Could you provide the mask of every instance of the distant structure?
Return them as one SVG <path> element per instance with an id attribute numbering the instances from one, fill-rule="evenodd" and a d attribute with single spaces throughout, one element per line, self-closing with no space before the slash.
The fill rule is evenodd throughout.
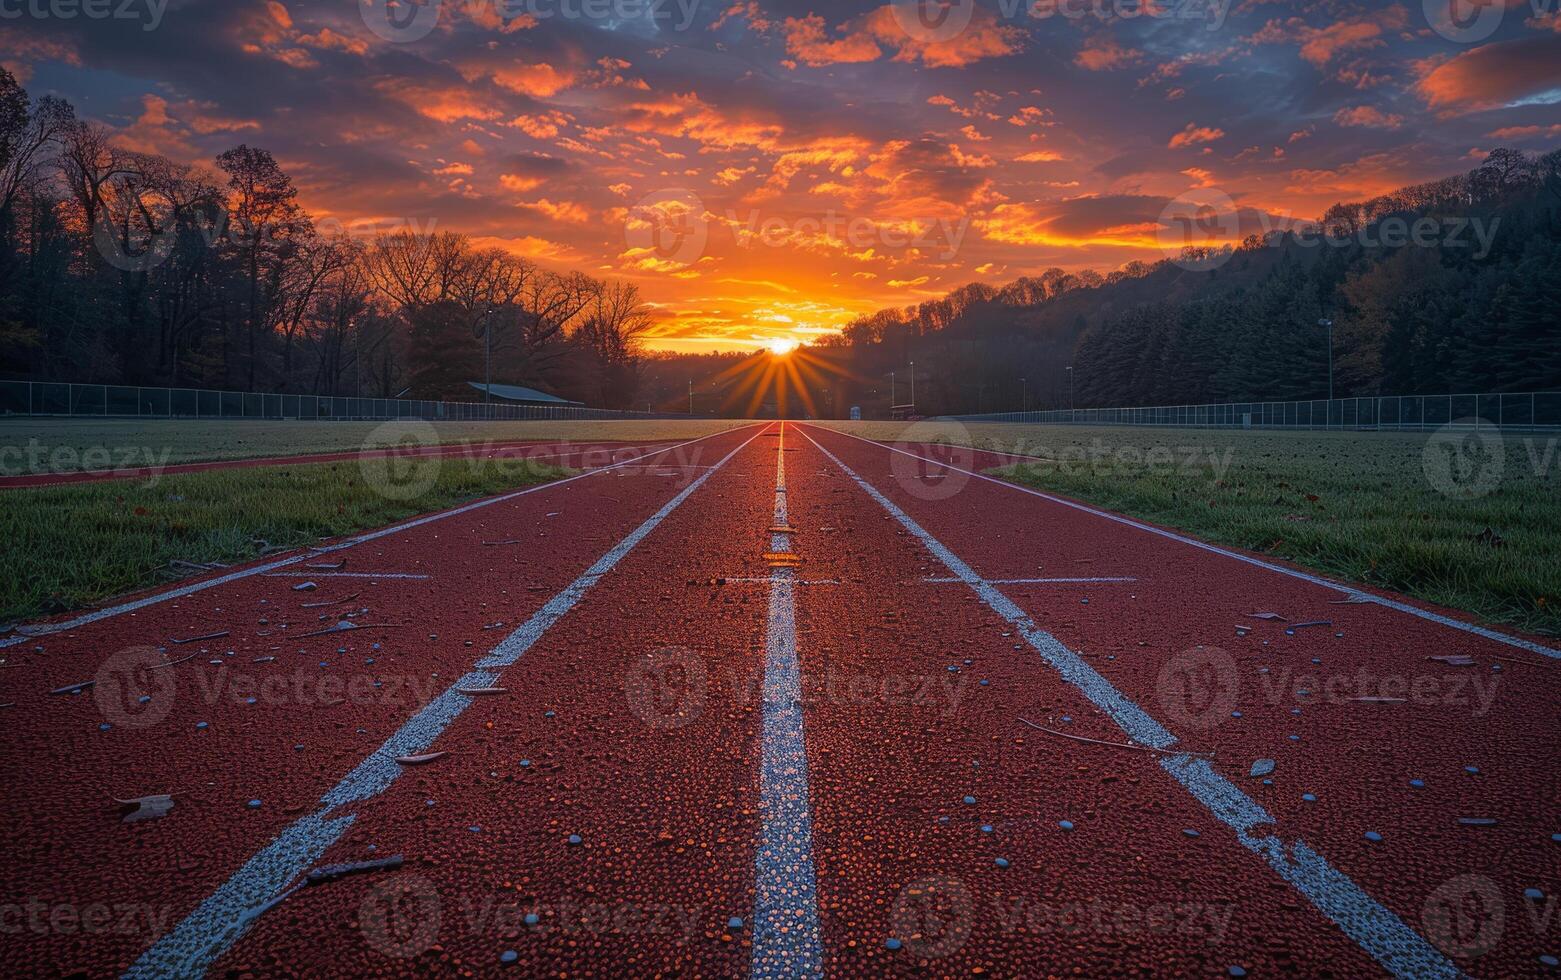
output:
<path id="1" fill-rule="evenodd" d="M 513 404 L 540 406 L 564 406 L 581 407 L 585 403 L 577 401 L 570 401 L 536 389 L 522 386 L 499 384 L 485 385 L 479 382 L 468 382 L 469 386 L 481 393 L 491 394 L 492 400 Z"/>

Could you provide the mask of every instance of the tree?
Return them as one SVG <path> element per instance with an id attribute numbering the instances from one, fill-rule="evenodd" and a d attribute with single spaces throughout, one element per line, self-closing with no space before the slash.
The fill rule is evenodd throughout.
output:
<path id="1" fill-rule="evenodd" d="M 297 247 L 297 240 L 313 228 L 298 204 L 296 188 L 268 151 L 241 145 L 218 156 L 216 164 L 227 176 L 230 191 L 227 240 L 233 249 L 242 272 L 247 348 L 247 386 L 254 391 L 259 368 L 262 338 L 268 336 L 279 301 L 285 269 Z"/>
<path id="2" fill-rule="evenodd" d="M 470 400 L 474 393 L 468 383 L 479 379 L 482 371 L 481 353 L 473 338 L 463 308 L 453 301 L 441 301 L 417 307 L 410 315 L 410 386 L 413 397 L 437 400 Z"/>

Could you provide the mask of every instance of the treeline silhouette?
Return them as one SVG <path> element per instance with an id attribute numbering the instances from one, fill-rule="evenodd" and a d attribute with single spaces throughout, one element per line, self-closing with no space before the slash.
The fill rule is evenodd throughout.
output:
<path id="1" fill-rule="evenodd" d="M 935 301 L 860 318 L 823 346 L 856 377 L 842 398 L 885 405 L 890 370 L 904 386 L 910 361 L 917 362 L 919 412 L 941 414 L 1044 408 L 1095 407 L 1321 398 L 1328 394 L 1328 332 L 1319 321 L 1332 320 L 1336 396 L 1542 390 L 1561 385 L 1561 150 L 1538 156 L 1501 148 L 1473 171 L 1362 202 L 1334 205 L 1312 226 L 1249 237 L 1234 247 L 1190 249 L 1153 265 L 1136 262 L 1108 275 L 1053 270 L 1000 287 L 973 283 Z"/>
<path id="2" fill-rule="evenodd" d="M 245 145 L 220 154 L 209 169 L 118 146 L 105 128 L 78 118 L 69 103 L 53 97 L 31 100 L 12 75 L 0 67 L 0 377 L 315 394 L 479 400 L 468 382 L 481 381 L 491 355 L 493 381 L 541 386 L 567 397 L 612 409 L 639 403 L 640 342 L 651 320 L 633 285 L 547 271 L 500 248 L 477 248 L 464 236 L 404 222 L 368 235 L 310 215 L 299 204 L 293 182 L 267 151 Z"/>

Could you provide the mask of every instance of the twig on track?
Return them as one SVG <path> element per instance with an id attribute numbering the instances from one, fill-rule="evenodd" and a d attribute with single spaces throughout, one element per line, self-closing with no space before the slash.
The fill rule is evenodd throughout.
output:
<path id="1" fill-rule="evenodd" d="M 1120 743 L 1089 738 L 1070 734 L 1050 729 L 1020 717 L 1016 720 L 1030 727 L 1052 735 L 1080 742 L 1110 747 L 1129 749 L 1167 755 L 1183 755 L 1208 758 L 1214 758 L 1214 752 L 1198 752 L 1181 749 L 1163 749 L 1131 743 Z"/>
<path id="2" fill-rule="evenodd" d="M 177 645 L 181 645 L 224 638 L 230 635 L 230 631 L 225 630 L 200 636 L 183 639 L 171 638 L 170 642 Z"/>
<path id="3" fill-rule="evenodd" d="M 1499 656 L 1493 656 L 1492 659 L 1531 666 L 1555 668 L 1561 664 L 1542 662 L 1529 661 L 1524 659 Z"/>

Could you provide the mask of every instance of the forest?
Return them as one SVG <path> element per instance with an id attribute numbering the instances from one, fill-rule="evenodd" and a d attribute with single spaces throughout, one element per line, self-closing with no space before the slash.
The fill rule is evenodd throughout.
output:
<path id="1" fill-rule="evenodd" d="M 1404 189 L 1368 201 L 1336 205 L 1307 227 L 1246 237 L 1239 245 L 1189 250 L 1155 263 L 1135 262 L 1108 274 L 1051 270 L 998 287 L 975 282 L 934 301 L 859 318 L 825 344 L 850 379 L 842 398 L 886 406 L 890 371 L 905 385 L 910 362 L 917 362 L 918 411 L 925 415 L 1077 407 L 1109 407 L 1328 397 L 1330 320 L 1336 397 L 1561 389 L 1561 150 L 1538 156 L 1500 148 L 1471 172 Z"/>
<path id="2" fill-rule="evenodd" d="M 462 234 L 415 227 L 385 228 L 374 234 L 313 217 L 300 206 L 294 183 L 268 152 L 245 144 L 223 152 L 208 169 L 122 148 L 104 127 L 78 118 L 71 104 L 53 97 L 31 99 L 11 74 L 0 67 L 0 378 L 334 395 L 479 400 L 468 382 L 481 381 L 489 358 L 494 382 L 529 384 L 600 407 L 627 408 L 637 404 L 641 337 L 651 322 L 634 284 L 548 270 L 500 248 L 477 248 Z"/>
<path id="3" fill-rule="evenodd" d="M 61 99 L 33 98 L 0 67 L 0 378 L 318 394 L 474 400 L 488 359 L 496 382 L 533 385 L 592 406 L 687 411 L 691 387 L 697 415 L 742 410 L 722 385 L 748 354 L 652 355 L 642 345 L 653 319 L 634 284 L 550 269 L 500 248 L 481 248 L 459 233 L 407 226 L 365 232 L 307 214 L 290 177 L 266 150 L 241 144 L 201 167 L 127 149 Z M 1541 156 L 1497 148 L 1477 169 L 1366 201 L 1335 205 L 1313 223 L 1100 273 L 1052 268 L 1001 286 L 975 282 L 935 300 L 865 316 L 800 353 L 813 367 L 806 413 L 842 417 L 857 404 L 871 417 L 909 400 L 913 374 L 919 414 L 1321 398 L 1332 389 L 1337 396 L 1550 390 L 1561 380 L 1561 150 Z"/>

